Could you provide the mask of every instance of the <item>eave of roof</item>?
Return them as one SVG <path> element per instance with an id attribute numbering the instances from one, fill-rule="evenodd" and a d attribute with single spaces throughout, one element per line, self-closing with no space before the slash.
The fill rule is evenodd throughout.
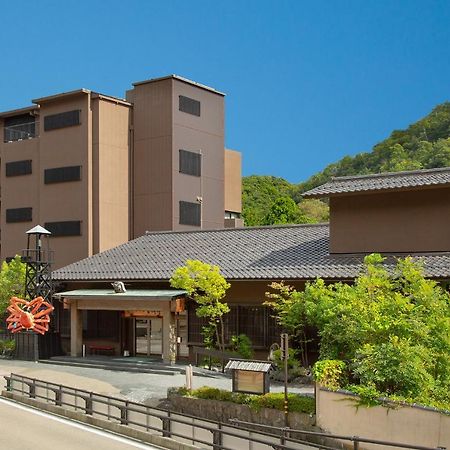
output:
<path id="1" fill-rule="evenodd" d="M 183 290 L 160 290 L 138 289 L 127 289 L 127 291 L 123 293 L 117 293 L 111 289 L 80 289 L 57 293 L 52 295 L 57 298 L 76 299 L 100 299 L 102 298 L 128 300 L 137 299 L 150 299 L 154 300 L 165 299 L 183 296 L 187 293 Z"/>
<path id="2" fill-rule="evenodd" d="M 46 103 L 59 100 L 70 97 L 89 94 L 92 92 L 88 89 L 82 88 L 81 89 L 65 92 L 52 95 L 39 98 L 35 99 L 32 99 L 32 102 L 38 104 Z"/>
<path id="3" fill-rule="evenodd" d="M 226 94 L 206 85 L 204 85 L 189 79 L 173 74 L 170 75 L 156 78 L 150 79 L 132 83 L 133 86 L 137 86 L 154 82 L 170 79 L 174 79 L 196 87 L 200 88 L 219 95 L 225 96 Z"/>
<path id="4" fill-rule="evenodd" d="M 329 182 L 303 193 L 302 196 L 306 198 L 316 198 L 340 195 L 362 193 L 370 193 L 384 191 L 398 191 L 445 187 L 450 185 L 450 166 L 445 168 L 427 169 L 412 171 L 392 172 L 377 174 L 332 178 Z"/>
<path id="5" fill-rule="evenodd" d="M 12 117 L 24 114 L 33 112 L 34 111 L 39 111 L 39 106 L 35 105 L 30 106 L 18 109 L 2 112 L 0 114 L 0 118 L 5 118 Z"/>

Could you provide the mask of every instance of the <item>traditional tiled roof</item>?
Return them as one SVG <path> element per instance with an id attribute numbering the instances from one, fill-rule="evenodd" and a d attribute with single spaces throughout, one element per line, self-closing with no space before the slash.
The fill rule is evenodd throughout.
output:
<path id="1" fill-rule="evenodd" d="M 397 190 L 428 186 L 438 186 L 445 185 L 450 186 L 450 167 L 445 168 L 398 172 L 393 172 L 371 175 L 343 177 L 338 177 L 332 178 L 329 182 L 310 190 L 301 195 L 305 197 L 324 197 L 337 194 L 362 192 L 371 191 L 390 190 L 394 189 Z"/>
<path id="2" fill-rule="evenodd" d="M 244 279 L 313 279 L 317 277 L 328 279 L 352 279 L 361 272 L 363 255 L 349 255 L 341 256 L 329 254 L 329 224 L 317 225 L 304 225 L 257 227 L 203 231 L 151 233 L 101 253 L 72 264 L 53 272 L 53 278 L 60 281 L 91 280 L 149 280 L 169 280 L 175 268 L 185 264 L 187 259 L 198 259 L 210 264 L 218 265 L 223 275 L 229 280 Z M 438 278 L 450 278 L 450 253 L 422 255 L 427 276 Z M 388 263 L 394 263 L 392 257 Z"/>

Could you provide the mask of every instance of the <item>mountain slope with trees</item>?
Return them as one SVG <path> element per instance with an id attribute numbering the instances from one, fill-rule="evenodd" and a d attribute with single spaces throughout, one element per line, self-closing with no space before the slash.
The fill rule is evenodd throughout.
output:
<path id="1" fill-rule="evenodd" d="M 373 147 L 372 151 L 358 154 L 354 156 L 346 156 L 337 162 L 329 165 L 322 171 L 314 175 L 307 180 L 298 184 L 291 184 L 282 178 L 252 175 L 243 179 L 243 215 L 246 225 L 267 225 L 273 223 L 314 223 L 328 220 L 327 204 L 316 200 L 302 200 L 301 193 L 327 182 L 331 177 L 338 176 L 360 175 L 408 170 L 434 168 L 450 166 L 450 102 L 446 102 L 435 107 L 430 114 L 411 125 L 406 130 L 394 130 L 389 137 Z M 279 200 L 284 197 L 290 197 L 298 206 L 296 212 L 280 210 Z M 277 218 L 277 211 L 284 217 L 289 217 L 290 222 L 286 222 Z M 283 204 L 288 208 L 288 202 L 284 200 Z M 271 211 L 275 207 L 275 213 Z"/>

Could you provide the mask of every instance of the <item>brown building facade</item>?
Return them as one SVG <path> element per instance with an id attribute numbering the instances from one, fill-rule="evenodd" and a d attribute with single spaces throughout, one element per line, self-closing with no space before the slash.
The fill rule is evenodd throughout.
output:
<path id="1" fill-rule="evenodd" d="M 55 267 L 60 267 L 108 249 L 151 231 L 211 229 L 223 228 L 228 215 L 240 218 L 240 157 L 224 149 L 224 93 L 177 76 L 139 82 L 127 93 L 127 101 L 83 89 L 33 100 L 34 106 L 0 114 L 1 202 L 1 260 L 19 254 L 26 244 L 25 232 L 37 223 L 52 231 L 51 245 L 56 255 Z"/>

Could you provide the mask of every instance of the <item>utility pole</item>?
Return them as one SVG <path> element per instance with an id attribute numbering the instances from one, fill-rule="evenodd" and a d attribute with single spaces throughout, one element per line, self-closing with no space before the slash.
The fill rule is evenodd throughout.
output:
<path id="1" fill-rule="evenodd" d="M 288 369 L 289 347 L 289 338 L 287 333 L 281 333 L 281 345 L 280 347 L 282 360 L 284 364 L 284 405 L 285 427 L 287 428 L 289 427 L 288 406 Z"/>

